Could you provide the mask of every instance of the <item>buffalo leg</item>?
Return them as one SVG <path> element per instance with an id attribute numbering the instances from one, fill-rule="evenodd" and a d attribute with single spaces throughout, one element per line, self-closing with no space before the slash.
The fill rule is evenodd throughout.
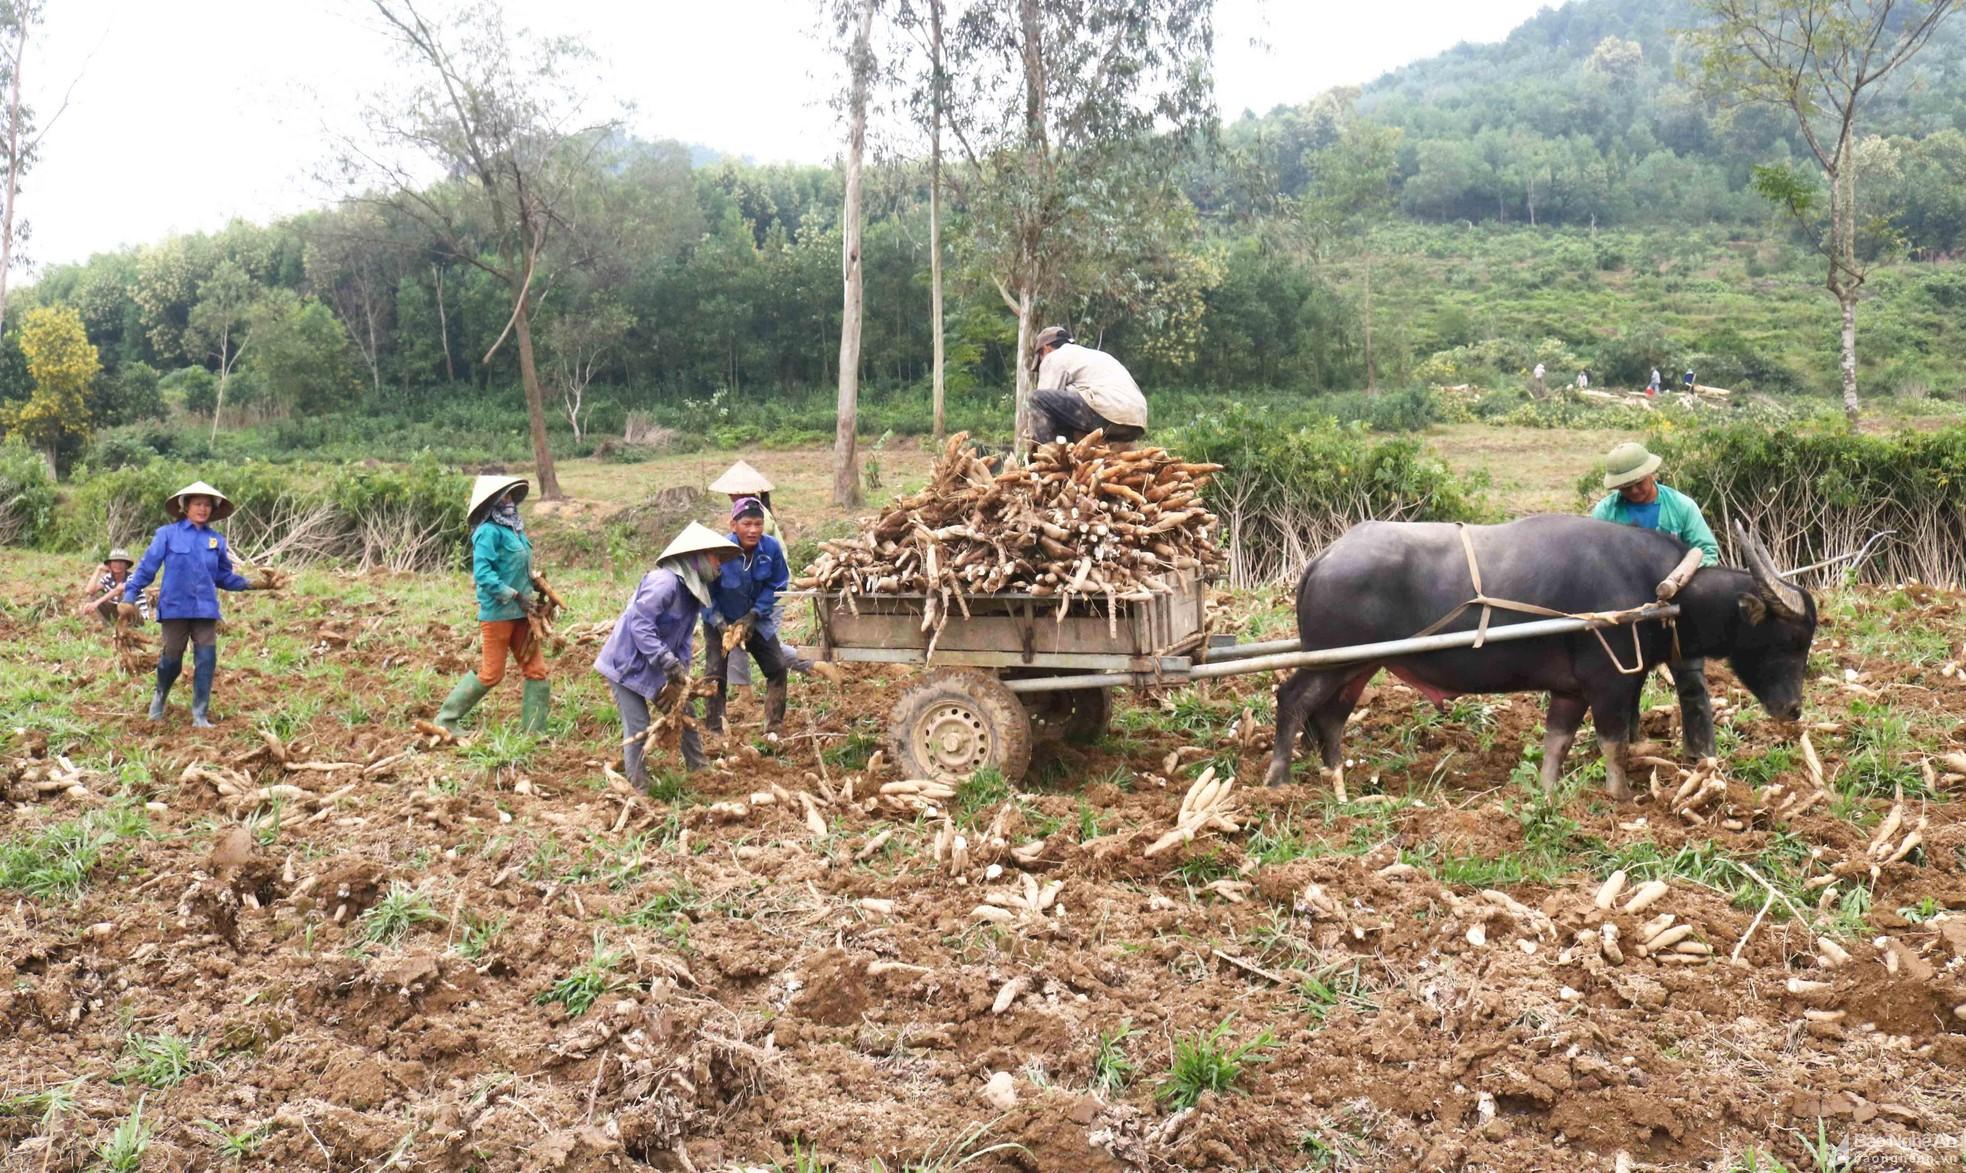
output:
<path id="1" fill-rule="evenodd" d="M 1545 796 L 1554 791 L 1561 776 L 1564 762 L 1574 742 L 1587 706 L 1582 697 L 1558 694 L 1552 694 L 1548 705 L 1540 778 Z"/>
<path id="2" fill-rule="evenodd" d="M 1696 760 L 1717 756 L 1713 712 L 1702 659 L 1686 659 L 1671 667 L 1671 671 L 1681 710 L 1683 752 L 1686 757 Z"/>
<path id="3" fill-rule="evenodd" d="M 1608 795 L 1618 801 L 1628 801 L 1634 796 L 1626 774 L 1627 753 L 1633 733 L 1627 722 L 1633 696 L 1643 690 L 1642 678 L 1623 677 L 1605 686 L 1601 692 L 1591 698 L 1590 707 L 1605 766 L 1605 787 Z"/>
<path id="4" fill-rule="evenodd" d="M 1313 710 L 1310 717 L 1311 727 L 1316 733 L 1321 753 L 1321 764 L 1326 770 L 1336 769 L 1342 766 L 1342 735 L 1348 719 L 1374 672 L 1366 671 L 1346 680 L 1330 699 Z"/>
<path id="5" fill-rule="evenodd" d="M 1280 786 L 1287 782 L 1294 748 L 1311 712 L 1323 706 L 1345 678 L 1335 673 L 1300 669 L 1279 687 L 1276 700 L 1277 728 L 1271 762 L 1265 777 L 1266 786 Z"/>

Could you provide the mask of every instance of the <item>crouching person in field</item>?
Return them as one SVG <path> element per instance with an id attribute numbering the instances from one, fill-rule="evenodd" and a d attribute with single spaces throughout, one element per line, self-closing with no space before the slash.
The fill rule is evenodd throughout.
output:
<path id="1" fill-rule="evenodd" d="M 110 550 L 107 556 L 84 582 L 82 590 L 83 599 L 77 608 L 77 615 L 85 616 L 94 610 L 106 624 L 113 624 L 117 617 L 117 603 L 123 593 L 123 587 L 135 563 L 129 552 L 120 546 Z M 148 606 L 140 598 L 139 603 L 144 620 L 149 618 Z"/>
<path id="2" fill-rule="evenodd" d="M 660 711 L 669 711 L 670 690 L 687 689 L 693 632 L 703 609 L 708 606 L 723 562 L 741 555 L 738 545 L 693 521 L 661 554 L 654 569 L 642 578 L 593 665 L 608 681 L 623 724 L 623 762 L 625 775 L 636 787 L 646 789 L 649 782 L 642 739 L 650 723 L 651 703 Z M 699 770 L 705 763 L 700 737 L 693 727 L 681 733 L 680 749 L 686 770 Z"/>

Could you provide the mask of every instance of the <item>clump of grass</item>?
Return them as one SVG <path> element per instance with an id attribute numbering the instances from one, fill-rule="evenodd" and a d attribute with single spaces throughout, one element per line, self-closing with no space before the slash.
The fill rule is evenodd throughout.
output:
<path id="1" fill-rule="evenodd" d="M 1221 855 L 1218 849 L 1211 847 L 1184 860 L 1174 868 L 1170 874 L 1179 879 L 1189 888 L 1191 897 L 1196 889 L 1204 888 L 1213 881 L 1232 877 L 1237 874 L 1237 865 L 1231 860 Z"/>
<path id="2" fill-rule="evenodd" d="M 508 768 L 523 769 L 530 765 L 540 746 L 539 735 L 520 730 L 516 725 L 503 725 L 487 728 L 461 748 L 460 755 L 489 774 Z"/>
<path id="3" fill-rule="evenodd" d="M 689 935 L 696 916 L 704 904 L 701 895 L 685 878 L 671 889 L 658 892 L 634 910 L 618 919 L 623 923 L 656 931 L 665 937 L 679 953 L 691 952 Z"/>
<path id="4" fill-rule="evenodd" d="M 626 985 L 616 971 L 624 957 L 623 953 L 608 946 L 603 936 L 597 931 L 589 959 L 534 998 L 534 1003 L 543 1005 L 557 1003 L 565 1007 L 568 1017 L 580 1017 L 603 995 Z"/>
<path id="5" fill-rule="evenodd" d="M 682 879 L 673 887 L 657 892 L 634 910 L 620 918 L 621 922 L 643 928 L 661 928 L 679 917 L 692 918 L 702 906 L 702 894 L 686 879 Z"/>
<path id="6" fill-rule="evenodd" d="M 118 1083 L 141 1083 L 153 1088 L 166 1089 L 179 1084 L 205 1066 L 191 1056 L 194 1040 L 181 1038 L 165 1033 L 148 1035 L 132 1032 L 125 1036 L 124 1065 L 119 1068 L 113 1078 Z"/>
<path id="7" fill-rule="evenodd" d="M 420 924 L 445 921 L 444 916 L 432 905 L 429 895 L 420 887 L 414 887 L 396 880 L 382 899 L 363 913 L 359 922 L 359 938 L 363 943 L 386 946 L 397 944 Z"/>
<path id="8" fill-rule="evenodd" d="M 76 898 L 85 890 L 106 849 L 119 842 L 148 836 L 148 819 L 142 807 L 134 802 L 123 802 L 102 810 L 90 812 L 79 819 L 50 825 L 31 835 L 19 835 L 0 844 L 0 890 L 18 891 L 37 900 Z"/>
<path id="9" fill-rule="evenodd" d="M 1140 1033 L 1132 1029 L 1130 1020 L 1124 1020 L 1116 1030 L 1098 1032 L 1092 1067 L 1092 1086 L 1094 1090 L 1108 1094 L 1120 1091 L 1130 1085 L 1136 1072 L 1136 1067 L 1126 1053 L 1125 1043 Z"/>
<path id="10" fill-rule="evenodd" d="M 1856 723 L 1849 736 L 1849 753 L 1836 779 L 1837 789 L 1847 797 L 1890 798 L 1899 793 L 1909 798 L 1930 798 L 1934 796 L 1913 758 L 1914 745 L 1908 719 L 1885 705 L 1855 701 L 1850 708 Z"/>
<path id="11" fill-rule="evenodd" d="M 1079 842 L 1083 843 L 1099 837 L 1100 825 L 1097 810 L 1085 799 L 1081 798 L 1078 805 L 1077 818 L 1077 833 Z"/>
<path id="12" fill-rule="evenodd" d="M 496 921 L 468 912 L 462 915 L 457 923 L 457 932 L 450 948 L 455 954 L 470 960 L 479 960 L 490 953 L 497 937 L 509 921 L 509 917 L 500 917 Z"/>
<path id="13" fill-rule="evenodd" d="M 652 773 L 646 793 L 652 801 L 677 806 L 689 805 L 696 801 L 695 793 L 689 786 L 686 773 L 673 769 L 665 769 Z"/>
<path id="14" fill-rule="evenodd" d="M 1247 1042 L 1231 1046 L 1227 1039 L 1235 1016 L 1231 1015 L 1209 1031 L 1189 1035 L 1176 1041 L 1168 1075 L 1156 1087 L 1156 1097 L 1176 1109 L 1190 1108 L 1207 1092 L 1223 1093 L 1231 1090 L 1247 1066 L 1268 1061 L 1278 1042 L 1267 1027 Z"/>
<path id="15" fill-rule="evenodd" d="M 239 1133 L 229 1133 L 224 1126 L 210 1120 L 199 1120 L 199 1124 L 213 1134 L 213 1145 L 219 1157 L 223 1160 L 238 1162 L 250 1157 L 271 1133 L 273 1126 L 269 1121 Z"/>
<path id="16" fill-rule="evenodd" d="M 822 758 L 832 767 L 847 771 L 857 771 L 865 768 L 873 753 L 881 747 L 881 739 L 879 733 L 860 728 L 853 728 L 822 752 Z"/>
<path id="17" fill-rule="evenodd" d="M 964 1129 L 942 1144 L 932 1146 L 920 1155 L 911 1159 L 898 1158 L 897 1173 L 950 1173 L 1000 1152 L 1030 1152 L 1025 1146 L 1008 1140 L 979 1148 L 995 1121 L 977 1123 Z M 890 1167 L 878 1157 L 869 1163 L 870 1173 L 890 1173 Z"/>
<path id="18" fill-rule="evenodd" d="M 130 1115 L 122 1120 L 108 1138 L 96 1149 L 97 1167 L 108 1173 L 139 1173 L 152 1138 L 152 1130 L 142 1120 L 144 1102 L 141 1097 Z"/>
<path id="19" fill-rule="evenodd" d="M 1737 757 L 1733 760 L 1733 772 L 1744 782 L 1758 790 L 1799 768 L 1798 753 L 1794 746 L 1782 744 L 1769 747 L 1759 753 Z"/>
<path id="20" fill-rule="evenodd" d="M 36 1092 L 23 1093 L 0 1099 L 0 1119 L 33 1115 L 37 1117 L 37 1127 L 44 1130 L 50 1127 L 60 1118 L 73 1112 L 79 1101 L 79 1093 L 87 1077 L 78 1077 L 66 1082 L 55 1084 Z"/>
<path id="21" fill-rule="evenodd" d="M 993 767 L 986 766 L 978 769 L 968 778 L 958 783 L 951 806 L 951 813 L 956 824 L 967 829 L 975 829 L 984 815 L 993 810 L 1011 796 L 1011 788 L 1001 772 Z"/>
<path id="22" fill-rule="evenodd" d="M 1278 865 L 1305 858 L 1315 858 L 1329 853 L 1329 847 L 1323 840 L 1310 837 L 1299 823 L 1296 808 L 1291 808 L 1278 812 L 1272 812 L 1249 838 L 1247 848 L 1249 854 L 1264 866 Z"/>
<path id="23" fill-rule="evenodd" d="M 1360 1011 L 1377 1010 L 1377 1003 L 1372 999 L 1373 988 L 1362 975 L 1360 963 L 1353 961 L 1348 965 L 1339 961 L 1320 967 L 1309 974 L 1297 985 L 1296 992 L 1300 1005 L 1308 1017 L 1321 1024 L 1332 1011 L 1341 1007 L 1348 1007 Z"/>

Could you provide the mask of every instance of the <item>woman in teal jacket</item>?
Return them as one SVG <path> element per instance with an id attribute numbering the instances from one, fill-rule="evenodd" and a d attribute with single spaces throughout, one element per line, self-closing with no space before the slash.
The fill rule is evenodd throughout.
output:
<path id="1" fill-rule="evenodd" d="M 524 680 L 520 728 L 533 733 L 544 731 L 549 707 L 549 688 L 543 650 L 532 637 L 527 612 L 533 601 L 531 550 L 517 506 L 529 490 L 527 480 L 517 477 L 479 476 L 474 483 L 467 519 L 472 528 L 473 572 L 481 631 L 481 661 L 478 670 L 461 677 L 437 714 L 436 723 L 457 734 L 460 721 L 504 676 L 508 654 L 518 664 Z"/>
<path id="2" fill-rule="evenodd" d="M 210 727 L 209 704 L 216 663 L 216 627 L 220 614 L 217 590 L 246 591 L 255 587 L 233 568 L 225 536 L 210 526 L 234 512 L 234 504 L 202 480 L 178 491 L 165 501 L 172 523 L 159 528 L 136 569 L 125 578 L 119 613 L 131 624 L 140 618 L 137 601 L 144 589 L 162 572 L 157 608 L 163 636 L 149 718 L 162 719 L 169 693 L 180 674 L 185 646 L 191 644 L 194 663 L 192 714 L 194 727 Z"/>

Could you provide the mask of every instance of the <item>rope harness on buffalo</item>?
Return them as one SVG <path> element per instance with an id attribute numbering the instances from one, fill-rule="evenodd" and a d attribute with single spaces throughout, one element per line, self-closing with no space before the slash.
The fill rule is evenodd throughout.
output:
<path id="1" fill-rule="evenodd" d="M 1504 610 L 1545 617 L 1583 620 L 1594 625 L 1591 629 L 1615 669 L 1622 675 L 1640 675 L 1646 672 L 1638 624 L 1631 619 L 1632 610 L 1573 613 L 1513 600 L 1490 597 L 1484 592 L 1478 560 L 1466 524 L 1455 523 L 1465 553 L 1474 595 L 1413 637 L 1422 638 L 1438 632 L 1452 623 L 1468 610 L 1478 606 L 1481 610 L 1473 649 L 1483 648 L 1493 611 Z M 1597 626 L 1630 626 L 1634 647 L 1634 664 L 1629 668 L 1620 661 L 1601 628 Z M 1673 637 L 1671 663 L 1680 659 L 1677 626 L 1671 618 L 1660 619 Z"/>

